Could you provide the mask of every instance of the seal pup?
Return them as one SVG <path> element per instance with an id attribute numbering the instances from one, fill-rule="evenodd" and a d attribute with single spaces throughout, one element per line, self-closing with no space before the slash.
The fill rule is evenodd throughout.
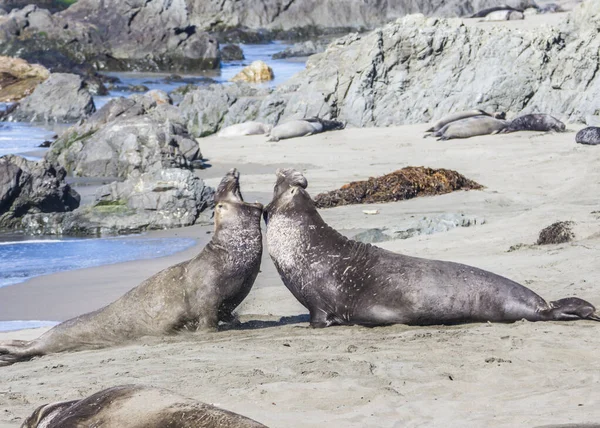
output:
<path id="1" fill-rule="evenodd" d="M 432 136 L 439 137 L 437 141 L 462 138 L 469 138 L 474 136 L 494 134 L 505 128 L 509 122 L 488 116 L 474 116 L 467 118 L 452 122 L 446 125 L 437 132 L 432 133 Z"/>
<path id="2" fill-rule="evenodd" d="M 61 323 L 31 342 L 16 341 L 0 343 L 0 366 L 45 354 L 117 345 L 146 336 L 161 336 L 174 334 L 180 331 L 216 330 L 219 321 L 230 322 L 235 320 L 232 312 L 248 294 L 259 271 L 262 252 L 262 236 L 260 227 L 262 204 L 244 203 L 239 186 L 239 173 L 233 168 L 221 181 L 215 195 L 215 231 L 211 240 L 197 256 L 192 259 L 167 268 L 146 280 L 114 302 L 103 308 Z"/>
<path id="3" fill-rule="evenodd" d="M 258 122 L 252 121 L 236 124 L 221 129 L 217 136 L 226 138 L 231 137 L 266 134 L 270 132 L 272 128 L 272 125 L 269 125 Z"/>
<path id="4" fill-rule="evenodd" d="M 538 131 L 549 132 L 547 131 L 563 132 L 567 129 L 564 123 L 552 116 L 547 114 L 527 114 L 516 118 L 509 122 L 505 128 L 499 131 L 501 133 L 509 133 L 519 131 Z"/>
<path id="5" fill-rule="evenodd" d="M 549 303 L 528 288 L 501 276 L 473 267 L 461 264 L 406 256 L 346 238 L 324 222 L 306 190 L 308 182 L 301 173 L 293 169 L 279 169 L 273 199 L 264 210 L 268 251 L 285 285 L 299 301 L 309 310 L 311 327 L 357 324 L 371 326 L 400 323 L 414 325 L 451 324 L 470 322 L 512 322 L 523 319 L 538 321 L 586 319 L 600 321 L 593 305 L 578 298 L 567 298 Z"/>
<path id="6" fill-rule="evenodd" d="M 595 127 L 591 126 L 593 127 L 588 127 L 581 130 L 577 132 L 576 137 L 576 143 L 588 145 L 596 145 L 600 144 L 600 127 Z"/>
<path id="7" fill-rule="evenodd" d="M 327 131 L 344 129 L 345 125 L 343 122 L 332 120 L 327 120 L 314 117 L 310 118 L 297 120 L 292 120 L 276 126 L 272 128 L 267 141 L 277 141 L 284 139 L 307 136 Z"/>
<path id="8" fill-rule="evenodd" d="M 108 388 L 83 399 L 53 403 L 40 406 L 24 421 L 22 428 L 64 428 L 68 427 L 149 428 L 265 428 L 265 426 L 247 417 L 181 396 L 164 389 L 137 385 L 125 385 Z"/>

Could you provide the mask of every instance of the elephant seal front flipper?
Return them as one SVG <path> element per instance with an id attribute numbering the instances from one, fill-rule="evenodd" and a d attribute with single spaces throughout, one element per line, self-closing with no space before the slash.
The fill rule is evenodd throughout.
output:
<path id="1" fill-rule="evenodd" d="M 40 406 L 24 422 L 21 428 L 56 428 L 79 427 L 135 428 L 266 428 L 265 426 L 244 416 L 181 396 L 161 388 L 155 388 L 138 385 L 125 385 L 108 388 L 83 399 L 49 404 Z"/>
<path id="2" fill-rule="evenodd" d="M 273 198 L 263 213 L 267 226 L 267 244 L 270 255 L 285 285 L 310 312 L 310 322 L 313 327 L 323 327 L 339 324 L 357 324 L 371 326 L 397 323 L 415 325 L 450 324 L 469 322 L 512 322 L 520 320 L 539 321 L 586 319 L 600 321 L 593 305 L 578 298 L 568 298 L 549 303 L 531 290 L 509 279 L 484 270 L 462 264 L 407 256 L 348 239 L 324 223 L 306 189 L 307 181 L 301 173 L 292 169 L 278 170 Z"/>
<path id="3" fill-rule="evenodd" d="M 182 330 L 189 331 L 216 329 L 219 321 L 231 321 L 233 311 L 248 294 L 259 271 L 262 252 L 262 236 L 260 228 L 262 205 L 244 202 L 239 187 L 239 173 L 233 168 L 222 180 L 215 195 L 215 231 L 211 240 L 197 256 L 192 259 L 167 268 L 151 277 L 106 307 L 61 323 L 33 341 L 0 343 L 0 366 L 51 353 L 117 345 L 146 336 L 157 336 L 170 335 Z"/>

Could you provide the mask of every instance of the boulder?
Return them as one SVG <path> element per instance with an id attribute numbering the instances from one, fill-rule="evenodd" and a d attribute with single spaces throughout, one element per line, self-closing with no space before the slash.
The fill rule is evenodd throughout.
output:
<path id="1" fill-rule="evenodd" d="M 281 59 L 297 57 L 303 57 L 312 55 L 323 52 L 326 47 L 324 44 L 317 42 L 308 40 L 304 42 L 295 44 L 271 56 L 274 59 Z"/>
<path id="2" fill-rule="evenodd" d="M 0 228 L 20 228 L 23 217 L 28 214 L 57 213 L 71 211 L 78 207 L 80 202 L 80 197 L 65 181 L 66 171 L 62 168 L 58 168 L 45 161 L 41 162 L 29 161 L 19 156 L 7 155 L 0 158 Z"/>
<path id="3" fill-rule="evenodd" d="M 50 76 L 50 72 L 43 66 L 36 64 L 30 64 L 23 59 L 0 56 L 0 102 L 11 102 L 19 100 L 31 94 L 36 87 Z"/>
<path id="4" fill-rule="evenodd" d="M 233 82 L 239 82 L 258 83 L 273 80 L 274 76 L 273 69 L 263 61 L 258 60 L 253 62 L 248 66 L 244 68 L 230 80 Z"/>
<path id="5" fill-rule="evenodd" d="M 239 45 L 233 44 L 229 44 L 221 47 L 221 61 L 230 61 L 241 60 L 245 59 L 245 57 L 242 49 Z"/>
<path id="6" fill-rule="evenodd" d="M 95 107 L 91 94 L 86 89 L 80 76 L 72 74 L 54 73 L 45 81 L 36 87 L 32 94 L 23 99 L 15 110 L 9 115 L 9 119 L 20 121 L 55 122 L 62 123 L 75 122 L 95 112 Z"/>
<path id="7" fill-rule="evenodd" d="M 29 215 L 22 221 L 26 232 L 33 234 L 95 235 L 137 233 L 147 230 L 181 227 L 196 224 L 207 224 L 211 222 L 212 208 L 214 204 L 214 190 L 188 170 L 176 169 L 166 169 L 131 177 L 123 182 L 114 182 L 98 189 L 93 203 L 66 214 L 51 217 L 38 214 Z"/>

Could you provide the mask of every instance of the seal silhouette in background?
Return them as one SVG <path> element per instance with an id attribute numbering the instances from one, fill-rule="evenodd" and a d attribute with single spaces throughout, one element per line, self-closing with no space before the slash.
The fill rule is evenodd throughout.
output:
<path id="1" fill-rule="evenodd" d="M 324 223 L 306 189 L 307 181 L 301 173 L 292 169 L 278 170 L 273 199 L 263 213 L 267 227 L 267 244 L 270 255 L 284 283 L 292 293 L 310 312 L 310 323 L 314 327 L 349 324 L 357 324 L 374 326 L 398 323 L 416 325 L 449 324 L 468 322 L 512 322 L 523 319 L 534 321 L 589 319 L 600 321 L 593 305 L 579 298 L 567 298 L 549 303 L 528 288 L 501 276 L 463 264 L 405 256 L 370 245 L 348 239 Z"/>
<path id="2" fill-rule="evenodd" d="M 215 232 L 211 240 L 196 257 L 168 268 L 154 275 L 106 307 L 61 323 L 33 341 L 13 341 L 0 344 L 0 366 L 45 354 L 117 345 L 146 336 L 160 336 L 173 334 L 181 330 L 190 331 L 216 329 L 219 321 L 229 322 L 234 319 L 232 312 L 248 294 L 259 271 L 262 252 L 262 236 L 260 228 L 262 205 L 244 202 L 239 187 L 239 173 L 234 168 L 222 179 L 215 196 Z"/>

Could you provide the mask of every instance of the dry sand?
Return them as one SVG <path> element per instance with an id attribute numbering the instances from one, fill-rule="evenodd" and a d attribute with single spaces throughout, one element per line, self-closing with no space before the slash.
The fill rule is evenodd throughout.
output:
<path id="1" fill-rule="evenodd" d="M 247 415 L 273 427 L 527 427 L 563 423 L 600 423 L 600 324 L 591 322 L 558 322 L 419 327 L 394 326 L 378 328 L 342 327 L 314 330 L 307 327 L 305 312 L 283 285 L 267 255 L 254 288 L 240 308 L 244 329 L 162 340 L 150 340 L 113 349 L 47 356 L 0 369 L 0 427 L 16 427 L 35 407 L 45 402 L 78 398 L 110 386 L 127 383 L 155 385 Z M 224 170 L 235 164 L 240 170 L 243 195 L 269 202 L 276 166 L 300 166 L 306 174 L 310 194 L 332 189 L 350 181 L 381 175 L 409 165 L 452 168 L 486 186 L 484 191 L 461 192 L 394 203 L 321 210 L 324 217 L 336 229 L 355 230 L 373 227 L 393 228 L 409 219 L 440 213 L 463 213 L 486 218 L 486 224 L 381 244 L 385 248 L 411 255 L 462 262 L 502 274 L 527 285 L 549 300 L 575 295 L 600 305 L 600 200 L 600 148 L 574 144 L 575 125 L 564 134 L 520 133 L 441 142 L 421 138 L 426 125 L 375 129 L 351 129 L 273 143 L 260 136 L 231 139 L 207 138 L 200 140 L 202 151 L 210 156 L 211 168 L 202 172 L 213 186 Z M 12 317 L 62 319 L 103 305 L 161 268 L 191 256 L 198 248 L 168 258 L 146 262 L 135 262 L 46 276 L 0 291 L 0 314 L 10 307 Z M 542 228 L 558 220 L 575 220 L 575 242 L 541 247 L 531 246 Z M 182 236 L 208 236 L 200 227 L 160 233 Z M 40 330 L 0 334 L 0 339 L 35 337 Z M 366 216 L 363 209 L 379 209 L 380 215 Z M 529 244 L 509 253 L 511 245 Z"/>

